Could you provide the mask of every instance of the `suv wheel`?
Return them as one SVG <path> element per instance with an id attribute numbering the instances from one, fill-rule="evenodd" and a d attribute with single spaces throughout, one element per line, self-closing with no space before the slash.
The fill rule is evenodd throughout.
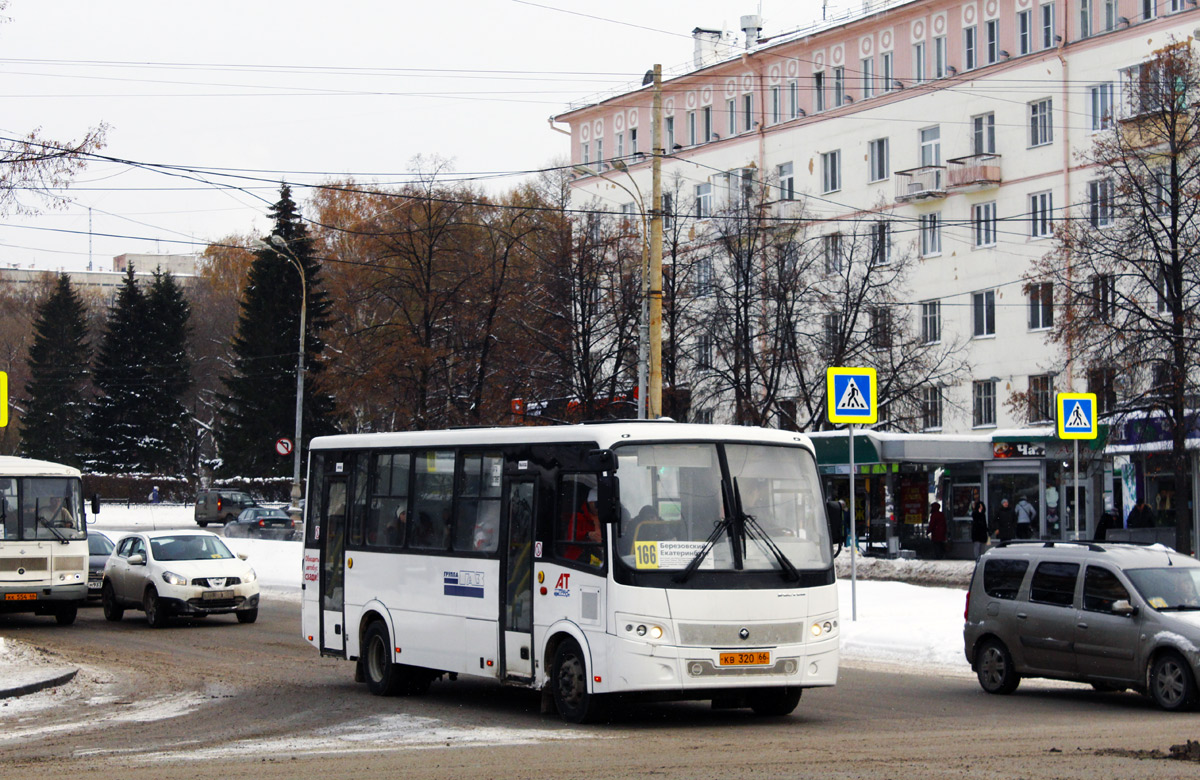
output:
<path id="1" fill-rule="evenodd" d="M 150 586 L 145 593 L 143 601 L 143 608 L 149 625 L 153 628 L 161 628 L 165 626 L 167 622 L 167 615 L 155 588 Z"/>
<path id="2" fill-rule="evenodd" d="M 999 640 L 993 638 L 987 640 L 981 645 L 976 658 L 976 672 L 981 687 L 987 692 L 993 694 L 1010 694 L 1019 686 L 1020 678 L 1015 669 L 1011 655 L 1005 645 Z"/>
<path id="3" fill-rule="evenodd" d="M 1169 711 L 1182 711 L 1190 709 L 1196 699 L 1196 689 L 1194 679 L 1186 661 L 1175 652 L 1164 652 L 1156 657 L 1149 670 L 1149 692 L 1160 708 Z"/>

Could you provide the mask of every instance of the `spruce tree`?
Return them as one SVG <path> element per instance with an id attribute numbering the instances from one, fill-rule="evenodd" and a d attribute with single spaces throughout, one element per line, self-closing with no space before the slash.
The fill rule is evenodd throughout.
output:
<path id="1" fill-rule="evenodd" d="M 273 443 L 280 438 L 292 438 L 294 432 L 297 358 L 302 291 L 297 261 L 303 266 L 307 293 L 307 313 L 305 331 L 305 370 L 302 439 L 333 432 L 333 400 L 320 389 L 324 343 L 320 335 L 328 328 L 330 303 L 322 285 L 319 261 L 315 258 L 313 244 L 288 186 L 283 185 L 279 201 L 269 210 L 275 226 L 264 247 L 258 250 L 248 273 L 233 349 L 233 372 L 221 380 L 226 388 L 217 439 L 222 474 L 252 476 L 290 476 L 293 460 L 276 455 Z"/>
<path id="2" fill-rule="evenodd" d="M 144 398 L 147 412 L 147 429 L 150 435 L 145 442 L 148 469 L 158 473 L 181 473 L 188 467 L 188 413 L 182 402 L 182 397 L 192 384 L 191 363 L 188 351 L 188 340 L 191 309 L 179 285 L 170 273 L 156 271 L 151 286 L 145 297 L 147 319 L 146 344 L 147 364 L 154 381 L 147 386 Z"/>
<path id="3" fill-rule="evenodd" d="M 110 311 L 94 371 L 94 383 L 98 396 L 93 404 L 88 424 L 91 467 L 98 470 L 143 472 L 153 468 L 146 445 L 150 437 L 149 392 L 153 382 L 149 369 L 147 332 L 149 327 L 146 299 L 136 282 L 130 265 Z"/>
<path id="4" fill-rule="evenodd" d="M 58 277 L 55 287 L 47 299 L 38 306 L 34 328 L 34 338 L 29 351 L 30 380 L 26 385 L 26 410 L 21 420 L 21 451 L 26 456 L 79 466 L 83 463 L 87 409 L 86 389 L 90 372 L 91 349 L 87 339 L 86 308 L 68 276 L 64 274 Z"/>

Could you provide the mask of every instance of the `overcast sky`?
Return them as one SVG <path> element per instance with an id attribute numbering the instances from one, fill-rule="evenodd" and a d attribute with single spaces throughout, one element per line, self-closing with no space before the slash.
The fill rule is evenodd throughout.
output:
<path id="1" fill-rule="evenodd" d="M 0 264 L 82 270 L 92 256 L 97 269 L 110 269 L 112 257 L 125 252 L 191 252 L 230 233 L 267 232 L 266 206 L 276 199 L 280 178 L 302 184 L 350 174 L 364 181 L 399 181 L 417 154 L 452 159 L 457 173 L 518 172 L 545 167 L 568 152 L 567 137 L 551 131 L 546 120 L 575 100 L 640 78 L 656 61 L 668 68 L 690 61 L 694 26 L 738 28 L 740 15 L 757 12 L 758 0 L 611 0 L 601 3 L 572 0 L 339 0 L 213 0 L 189 4 L 159 0 L 10 0 L 0 32 L 0 132 L 9 137 L 40 127 L 47 138 L 72 140 L 102 121 L 110 127 L 105 155 L 136 163 L 182 167 L 173 175 L 116 162 L 94 162 L 71 189 L 74 205 L 36 217 L 0 216 Z M 821 16 L 820 0 L 765 0 L 762 8 L 766 35 L 809 25 Z M 520 181 L 515 177 L 488 186 L 501 187 Z"/>

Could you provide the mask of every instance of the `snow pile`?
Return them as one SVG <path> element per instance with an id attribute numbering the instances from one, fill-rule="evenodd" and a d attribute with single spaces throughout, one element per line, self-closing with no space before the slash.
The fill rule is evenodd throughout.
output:
<path id="1" fill-rule="evenodd" d="M 856 562 L 857 578 L 861 580 L 885 580 L 906 582 L 929 586 L 967 588 L 975 566 L 975 561 L 950 560 L 891 559 L 858 556 Z M 834 560 L 838 579 L 851 579 L 851 565 L 849 553 L 845 550 Z"/>

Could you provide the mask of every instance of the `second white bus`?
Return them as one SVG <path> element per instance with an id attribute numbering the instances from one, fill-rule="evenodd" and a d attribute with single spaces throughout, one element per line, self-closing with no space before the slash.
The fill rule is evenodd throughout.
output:
<path id="1" fill-rule="evenodd" d="M 839 617 L 830 529 L 811 444 L 800 434 L 762 429 L 653 422 L 348 435 L 315 438 L 311 444 L 303 575 L 303 633 L 323 654 L 357 661 L 357 676 L 375 694 L 422 693 L 441 676 L 474 675 L 539 690 L 565 720 L 594 720 L 617 695 L 665 699 L 710 699 L 718 706 L 747 706 L 764 715 L 785 715 L 797 707 L 803 688 L 835 685 L 838 672 Z"/>

